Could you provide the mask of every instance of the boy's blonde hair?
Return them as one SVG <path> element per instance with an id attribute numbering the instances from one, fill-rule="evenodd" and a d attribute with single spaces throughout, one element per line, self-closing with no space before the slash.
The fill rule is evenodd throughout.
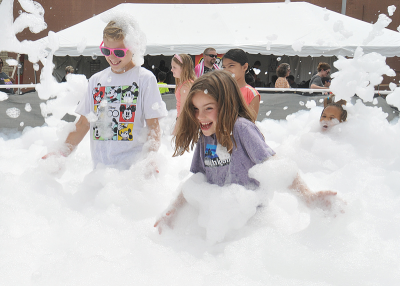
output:
<path id="1" fill-rule="evenodd" d="M 117 25 L 115 21 L 110 21 L 104 29 L 103 32 L 103 38 L 106 38 L 111 39 L 117 41 L 124 40 L 125 36 L 125 34 L 122 29 L 122 28 Z"/>
<path id="2" fill-rule="evenodd" d="M 192 59 L 189 55 L 185 54 L 179 54 L 179 56 L 182 61 L 182 64 L 175 56 L 171 59 L 181 67 L 182 71 L 181 72 L 180 78 L 175 78 L 175 82 L 177 87 L 187 81 L 193 81 L 197 78 L 196 77 L 194 70 L 194 64 Z"/>
<path id="3" fill-rule="evenodd" d="M 175 137 L 175 150 L 173 156 L 181 155 L 186 151 L 192 149 L 199 139 L 201 132 L 199 121 L 195 116 L 195 108 L 192 102 L 194 94 L 201 92 L 213 97 L 217 101 L 218 107 L 218 117 L 216 125 L 216 135 L 218 143 L 227 148 L 228 152 L 232 153 L 234 144 L 236 144 L 233 134 L 233 127 L 238 117 L 242 117 L 247 119 L 254 123 L 253 113 L 247 105 L 235 80 L 229 72 L 221 70 L 216 70 L 203 75 L 195 81 L 186 100 L 179 118 L 179 122 Z"/>
<path id="4" fill-rule="evenodd" d="M 133 63 L 138 66 L 142 65 L 144 61 L 144 56 L 146 49 L 146 37 L 140 29 L 138 24 L 132 15 L 122 10 L 112 10 L 105 14 L 101 17 L 104 22 L 108 23 L 103 31 L 103 38 L 118 41 L 122 40 L 126 48 L 130 50 L 133 54 L 132 59 Z"/>

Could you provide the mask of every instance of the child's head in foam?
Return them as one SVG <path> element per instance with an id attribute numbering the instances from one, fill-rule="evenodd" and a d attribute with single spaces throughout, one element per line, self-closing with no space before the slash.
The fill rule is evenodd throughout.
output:
<path id="1" fill-rule="evenodd" d="M 333 126 L 338 124 L 344 121 L 346 121 L 347 117 L 347 111 L 343 109 L 343 106 L 347 104 L 345 100 L 340 100 L 337 102 L 334 101 L 335 96 L 331 95 L 324 99 L 324 108 L 321 114 L 320 121 L 321 126 L 323 130 L 326 130 Z"/>

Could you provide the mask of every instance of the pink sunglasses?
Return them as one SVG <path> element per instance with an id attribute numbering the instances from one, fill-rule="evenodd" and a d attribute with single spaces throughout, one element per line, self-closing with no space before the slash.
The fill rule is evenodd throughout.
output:
<path id="1" fill-rule="evenodd" d="M 126 53 L 129 49 L 123 49 L 119 48 L 115 49 L 106 47 L 102 47 L 102 46 L 104 42 L 102 42 L 100 46 L 100 50 L 103 55 L 106 56 L 110 56 L 112 52 L 116 57 L 121 58 L 125 57 Z"/>

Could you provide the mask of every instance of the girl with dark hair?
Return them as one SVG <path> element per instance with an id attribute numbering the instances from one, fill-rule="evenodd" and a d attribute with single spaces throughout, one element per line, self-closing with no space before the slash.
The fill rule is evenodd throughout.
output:
<path id="1" fill-rule="evenodd" d="M 231 49 L 223 56 L 222 61 L 222 68 L 230 72 L 235 79 L 239 87 L 245 101 L 250 108 L 253 112 L 253 116 L 256 121 L 260 104 L 260 95 L 257 90 L 246 82 L 246 73 L 248 73 L 249 68 L 247 54 L 243 50 L 239 49 Z"/>
<path id="2" fill-rule="evenodd" d="M 324 99 L 324 108 L 321 114 L 320 121 L 321 126 L 323 130 L 326 130 L 333 126 L 345 121 L 346 121 L 347 117 L 347 111 L 343 109 L 343 107 L 347 102 L 344 100 L 340 100 L 337 102 L 334 101 L 335 96 L 333 95 Z"/>
<path id="3" fill-rule="evenodd" d="M 254 116 L 244 100 L 236 81 L 228 71 L 215 71 L 206 74 L 196 80 L 191 89 L 181 113 L 180 122 L 175 135 L 175 151 L 173 156 L 183 155 L 187 151 L 195 149 L 190 170 L 193 174 L 200 173 L 204 174 L 208 183 L 222 186 L 232 184 L 238 184 L 252 190 L 257 189 L 260 184 L 256 179 L 249 177 L 248 172 L 250 168 L 265 161 L 276 154 L 265 142 L 263 135 L 254 123 Z M 312 193 L 298 175 L 289 187 L 308 204 L 315 202 L 330 205 L 326 198 L 337 193 L 329 191 Z M 161 234 L 163 223 L 169 225 L 174 214 L 186 201 L 182 191 L 175 201 L 155 224 Z"/>

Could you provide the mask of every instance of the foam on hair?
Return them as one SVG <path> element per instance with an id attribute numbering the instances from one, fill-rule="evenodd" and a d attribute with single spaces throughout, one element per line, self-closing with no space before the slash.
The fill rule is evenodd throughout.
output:
<path id="1" fill-rule="evenodd" d="M 108 23 L 106 27 L 103 32 L 103 37 L 108 38 L 115 40 L 123 40 L 126 48 L 128 48 L 133 54 L 132 60 L 135 65 L 140 66 L 144 63 L 144 56 L 146 48 L 146 38 L 145 34 L 141 31 L 138 24 L 134 18 L 133 15 L 121 10 L 117 9 L 112 9 L 106 13 L 102 14 L 101 18 L 104 22 Z"/>

